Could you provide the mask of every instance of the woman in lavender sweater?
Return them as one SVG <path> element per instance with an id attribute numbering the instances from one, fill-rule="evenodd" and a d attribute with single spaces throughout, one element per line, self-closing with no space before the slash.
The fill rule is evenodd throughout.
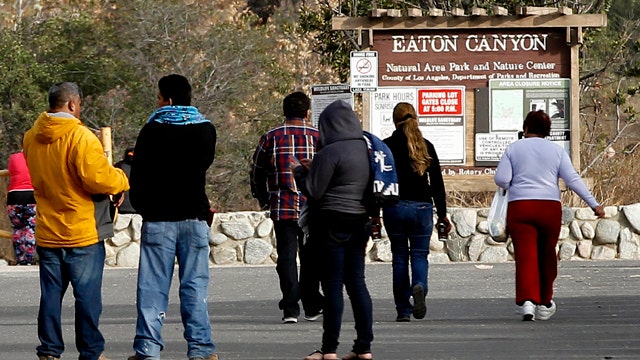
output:
<path id="1" fill-rule="evenodd" d="M 569 188 L 588 204 L 599 218 L 604 217 L 604 209 L 595 199 L 573 166 L 564 148 L 544 138 L 550 134 L 551 121 L 548 115 L 542 111 L 533 111 L 527 114 L 523 124 L 524 138 L 509 145 L 498 165 L 494 180 L 499 187 L 508 190 L 507 230 L 513 240 L 516 271 L 516 304 L 520 306 L 523 321 L 547 320 L 556 312 L 556 304 L 552 299 L 554 282 L 557 275 L 557 262 L 556 247 L 561 227 L 562 209 L 558 179 L 562 178 Z"/>

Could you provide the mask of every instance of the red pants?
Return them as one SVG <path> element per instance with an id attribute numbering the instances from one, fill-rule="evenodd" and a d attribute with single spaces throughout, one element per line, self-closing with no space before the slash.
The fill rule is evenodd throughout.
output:
<path id="1" fill-rule="evenodd" d="M 551 302 L 553 293 L 553 284 L 557 276 L 557 261 L 556 246 L 561 228 L 562 210 L 561 203 L 557 201 L 543 200 L 521 200 L 509 202 L 507 214 L 507 229 L 513 241 L 516 271 L 516 303 L 521 304 L 528 299 L 535 304 L 547 305 Z"/>

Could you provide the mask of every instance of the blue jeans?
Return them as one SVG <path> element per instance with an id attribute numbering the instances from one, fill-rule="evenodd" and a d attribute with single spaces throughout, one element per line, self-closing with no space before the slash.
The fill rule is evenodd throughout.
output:
<path id="1" fill-rule="evenodd" d="M 179 268 L 179 282 L 180 311 L 184 330 L 183 335 L 188 344 L 187 357 L 199 356 L 206 357 L 215 352 L 216 348 L 212 340 L 207 303 L 209 276 L 209 228 L 205 221 L 193 219 L 173 222 L 143 222 L 141 237 L 141 249 L 137 287 L 137 315 L 136 334 L 133 347 L 139 357 L 147 359 L 160 359 L 160 351 L 165 347 L 161 333 L 168 305 L 168 299 L 174 268 L 174 262 L 177 256 Z"/>
<path id="2" fill-rule="evenodd" d="M 75 248 L 52 248 L 36 247 L 39 258 L 40 286 L 41 293 L 38 317 L 38 335 L 41 345 L 36 348 L 38 356 L 49 355 L 59 358 L 65 349 L 62 333 L 61 322 L 61 311 L 62 303 L 67 287 L 71 284 L 75 301 L 75 325 L 76 345 L 80 360 L 96 360 L 104 351 L 104 339 L 99 329 L 99 320 L 102 310 L 101 290 L 105 257 L 105 250 L 103 241 L 90 246 Z"/>
<path id="3" fill-rule="evenodd" d="M 274 221 L 274 226 L 277 242 L 276 246 L 278 255 L 276 270 L 279 277 L 280 288 L 283 296 L 278 306 L 283 312 L 284 317 L 298 317 L 300 313 L 298 301 L 302 300 L 303 307 L 306 315 L 312 316 L 318 314 L 323 308 L 323 297 L 320 293 L 320 282 L 315 263 L 316 259 L 311 255 L 310 244 L 303 245 L 304 234 L 295 220 Z M 298 271 L 297 260 L 298 252 L 300 259 L 300 276 L 298 281 Z"/>
<path id="4" fill-rule="evenodd" d="M 428 290 L 427 278 L 428 274 L 428 263 L 429 245 L 433 227 L 433 207 L 431 203 L 401 200 L 397 205 L 383 208 L 384 225 L 391 243 L 393 278 L 393 293 L 397 312 L 399 316 L 409 316 L 412 312 L 413 307 L 410 301 L 413 285 L 422 285 L 426 294 Z M 409 272 L 409 262 L 411 266 L 411 278 Z"/>
<path id="5" fill-rule="evenodd" d="M 313 241 L 321 250 L 320 255 L 324 262 L 321 275 L 321 282 L 325 298 L 323 321 L 323 334 L 321 350 L 325 353 L 335 353 L 339 344 L 339 338 L 344 308 L 343 287 L 345 287 L 350 300 L 355 322 L 356 336 L 352 350 L 358 354 L 369 352 L 373 338 L 372 319 L 372 301 L 365 282 L 365 251 L 370 232 L 370 223 L 368 218 L 365 214 L 357 215 L 333 212 L 321 212 L 314 221 L 315 225 L 311 229 L 311 237 L 309 241 Z"/>

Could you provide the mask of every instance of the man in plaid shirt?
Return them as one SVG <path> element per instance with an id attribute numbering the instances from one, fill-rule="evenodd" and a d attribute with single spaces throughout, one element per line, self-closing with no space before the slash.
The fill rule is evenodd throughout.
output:
<path id="1" fill-rule="evenodd" d="M 320 293 L 319 276 L 311 263 L 313 254 L 309 248 L 310 244 L 303 244 L 304 234 L 298 224 L 299 213 L 307 200 L 298 189 L 292 172 L 290 168 L 292 163 L 297 163 L 302 159 L 310 159 L 314 156 L 320 132 L 309 123 L 310 105 L 310 98 L 302 92 L 295 92 L 285 97 L 283 104 L 285 120 L 283 124 L 270 130 L 262 136 L 253 156 L 253 165 L 250 175 L 252 195 L 258 200 L 262 209 L 270 209 L 270 216 L 274 223 L 278 257 L 276 269 L 279 277 L 280 287 L 283 296 L 278 306 L 283 312 L 282 323 L 296 323 L 300 312 L 298 301 L 301 299 L 305 313 L 305 320 L 316 321 L 322 313 L 323 297 Z M 300 281 L 298 281 L 297 260 L 298 247 L 300 255 Z"/>

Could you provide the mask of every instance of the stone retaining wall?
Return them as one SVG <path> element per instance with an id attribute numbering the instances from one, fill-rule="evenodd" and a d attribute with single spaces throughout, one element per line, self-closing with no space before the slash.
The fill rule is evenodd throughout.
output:
<path id="1" fill-rule="evenodd" d="M 590 208 L 563 208 L 563 223 L 557 248 L 559 260 L 579 260 L 640 259 L 640 204 L 605 207 L 605 219 L 597 219 Z M 211 252 L 210 258 L 213 265 L 242 265 L 275 264 L 277 257 L 273 227 L 273 223 L 268 217 L 268 212 L 216 213 L 210 236 Z M 466 261 L 494 263 L 513 261 L 513 246 L 510 238 L 503 242 L 494 241 L 488 234 L 486 217 L 489 209 L 451 208 L 448 213 L 453 226 L 447 242 L 438 241 L 435 231 L 431 239 L 429 261 L 435 263 L 462 262 Z M 115 236 L 107 241 L 107 257 L 106 264 L 110 266 L 137 266 L 140 249 L 140 229 L 142 221 L 140 215 L 128 215 L 120 214 L 115 225 Z M 392 258 L 389 241 L 383 226 L 382 239 L 368 244 L 368 262 L 390 262 Z"/>

